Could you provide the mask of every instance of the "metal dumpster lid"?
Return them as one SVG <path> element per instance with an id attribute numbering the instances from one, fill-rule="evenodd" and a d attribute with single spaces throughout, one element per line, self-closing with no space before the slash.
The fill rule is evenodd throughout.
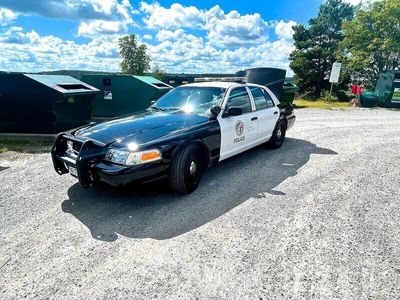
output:
<path id="1" fill-rule="evenodd" d="M 131 77 L 133 77 L 148 84 L 150 84 L 155 86 L 158 88 L 164 88 L 173 89 L 173 87 L 151 76 L 135 76 L 135 75 Z"/>
<path id="2" fill-rule="evenodd" d="M 94 94 L 100 91 L 96 88 L 83 82 L 76 79 L 70 76 L 62 75 L 53 75 L 31 74 L 25 74 L 23 75 L 51 88 L 63 94 Z"/>

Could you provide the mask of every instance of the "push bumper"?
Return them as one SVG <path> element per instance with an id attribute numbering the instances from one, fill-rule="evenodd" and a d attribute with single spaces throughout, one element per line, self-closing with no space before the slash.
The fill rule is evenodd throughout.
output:
<path id="1" fill-rule="evenodd" d="M 103 160 L 108 150 L 107 145 L 97 141 L 91 140 L 82 140 L 70 135 L 64 134 L 60 134 L 57 138 L 51 152 L 54 168 L 59 175 L 69 173 L 69 168 L 76 168 L 76 176 L 83 187 L 89 187 L 94 183 L 98 181 L 104 182 L 113 186 L 125 185 L 134 181 L 151 181 L 166 176 L 168 172 L 169 167 L 167 163 L 159 162 L 136 166 L 122 166 L 106 162 Z M 67 145 L 68 140 L 73 143 L 75 149 L 69 149 Z"/>

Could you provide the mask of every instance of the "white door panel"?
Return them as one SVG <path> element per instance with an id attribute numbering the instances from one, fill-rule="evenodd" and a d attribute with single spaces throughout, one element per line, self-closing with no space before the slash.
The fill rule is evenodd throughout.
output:
<path id="1" fill-rule="evenodd" d="M 274 129 L 277 121 L 279 118 L 279 108 L 275 105 L 272 97 L 267 90 L 262 88 L 258 86 L 249 86 L 248 88 L 250 92 L 251 97 L 254 103 L 257 110 L 258 124 L 258 141 L 265 142 L 269 140 L 272 135 Z"/>
<path id="2" fill-rule="evenodd" d="M 223 107 L 226 113 L 230 107 L 237 107 L 242 109 L 243 114 L 239 116 L 233 116 L 221 117 L 225 114 L 221 113 L 218 119 L 221 129 L 221 138 L 220 161 L 240 153 L 255 146 L 258 139 L 258 120 L 253 101 L 249 94 L 249 90 L 243 85 L 231 89 L 226 98 Z"/>
<path id="3" fill-rule="evenodd" d="M 218 117 L 218 119 L 221 129 L 221 138 L 220 161 L 226 159 L 249 149 L 253 147 L 257 144 L 258 136 L 257 121 L 257 112 L 252 112 L 244 115 L 238 116 L 233 116 L 225 118 Z"/>
<path id="4" fill-rule="evenodd" d="M 258 137 L 259 139 L 264 141 L 268 141 L 272 135 L 274 129 L 276 124 L 279 117 L 279 109 L 276 107 L 272 107 L 268 108 L 257 111 L 258 123 Z"/>

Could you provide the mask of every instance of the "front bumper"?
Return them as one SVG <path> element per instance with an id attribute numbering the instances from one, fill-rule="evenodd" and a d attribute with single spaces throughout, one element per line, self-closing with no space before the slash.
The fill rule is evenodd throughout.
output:
<path id="1" fill-rule="evenodd" d="M 94 182 L 101 181 L 107 183 L 113 186 L 125 185 L 135 181 L 151 181 L 166 176 L 169 168 L 168 164 L 162 161 L 136 166 L 122 166 L 110 163 L 103 160 L 108 150 L 108 145 L 94 140 L 83 140 L 71 135 L 65 134 L 60 134 L 57 138 L 51 152 L 54 168 L 59 175 L 69 173 L 68 167 L 76 168 L 78 181 L 84 187 L 90 187 Z M 67 141 L 72 142 L 75 149 L 72 151 L 68 150 Z"/>

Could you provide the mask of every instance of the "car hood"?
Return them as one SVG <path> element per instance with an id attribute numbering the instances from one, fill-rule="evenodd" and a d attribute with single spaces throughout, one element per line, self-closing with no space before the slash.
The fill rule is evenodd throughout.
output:
<path id="1" fill-rule="evenodd" d="M 84 137 L 96 140 L 106 144 L 110 144 L 117 141 L 118 143 L 123 145 L 133 142 L 143 144 L 151 142 L 162 137 L 167 137 L 173 135 L 179 135 L 182 130 L 198 126 L 209 121 L 208 117 L 191 114 L 186 114 L 178 112 L 163 112 L 143 111 L 143 112 L 102 123 L 93 125 L 80 129 L 75 132 L 75 136 L 80 137 Z"/>

